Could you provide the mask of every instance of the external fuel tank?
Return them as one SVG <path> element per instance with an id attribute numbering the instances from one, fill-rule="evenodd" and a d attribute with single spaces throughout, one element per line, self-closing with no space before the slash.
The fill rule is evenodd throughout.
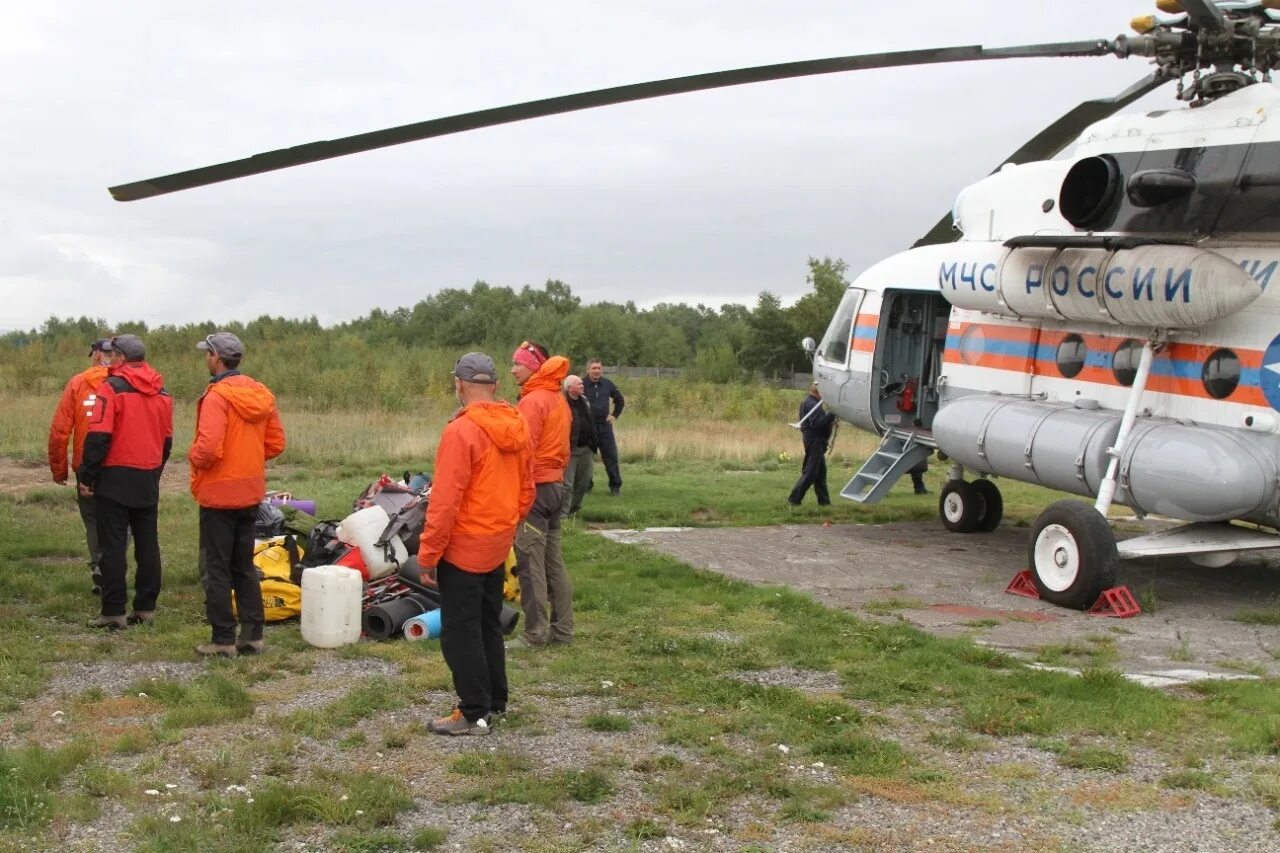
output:
<path id="1" fill-rule="evenodd" d="M 1278 472 L 1273 456 L 1261 447 L 1262 437 L 1242 430 L 1202 427 L 1161 418 L 1138 418 L 1121 455 L 1116 501 L 1143 513 L 1155 513 L 1192 522 L 1205 522 L 1247 519 L 1277 527 Z M 978 393 L 950 401 L 939 410 L 933 421 L 933 435 L 940 450 L 969 470 L 1030 482 L 1093 498 L 1106 472 L 1120 424 L 1121 413 L 1090 408 L 1087 403 L 1073 405 Z"/>

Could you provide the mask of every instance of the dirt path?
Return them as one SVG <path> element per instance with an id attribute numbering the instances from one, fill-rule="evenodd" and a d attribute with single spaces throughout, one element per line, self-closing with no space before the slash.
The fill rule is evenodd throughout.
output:
<path id="1" fill-rule="evenodd" d="M 1114 666 L 1157 685 L 1201 677 L 1280 674 L 1280 627 L 1237 622 L 1240 613 L 1280 605 L 1280 569 L 1263 557 L 1251 555 L 1226 568 L 1208 569 L 1175 559 L 1121 562 L 1119 580 L 1146 604 L 1146 613 L 1126 620 L 1092 616 L 1004 593 L 1005 586 L 1025 564 L 1027 529 L 1002 528 L 993 533 L 962 536 L 948 533 L 934 522 L 866 526 L 856 525 L 608 531 L 610 538 L 643 544 L 692 564 L 750 582 L 779 583 L 810 592 L 825 603 L 854 610 L 896 614 L 922 629 L 944 636 L 973 635 L 980 642 L 1033 658 L 1047 647 L 1060 646 L 1115 654 Z M 1066 653 L 1063 666 L 1081 665 L 1084 655 Z"/>

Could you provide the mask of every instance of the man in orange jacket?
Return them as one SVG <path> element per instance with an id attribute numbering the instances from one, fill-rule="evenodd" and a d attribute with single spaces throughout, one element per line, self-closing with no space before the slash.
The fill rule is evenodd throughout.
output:
<path id="1" fill-rule="evenodd" d="M 205 595 L 206 618 L 212 629 L 212 642 L 195 647 L 198 655 L 234 657 L 239 653 L 256 654 L 263 650 L 263 607 L 259 577 L 253 562 L 256 510 L 265 495 L 265 461 L 281 454 L 285 447 L 285 437 L 273 394 L 263 385 L 238 371 L 245 350 L 236 335 L 218 331 L 196 345 L 205 352 L 206 365 L 212 378 L 197 405 L 195 440 L 187 455 L 191 470 L 191 490 L 200 508 L 200 576 Z M 238 641 L 231 596 L 234 590 L 241 632 Z"/>
<path id="2" fill-rule="evenodd" d="M 496 400 L 497 370 L 491 357 L 474 351 L 459 358 L 453 371 L 455 391 L 462 408 L 444 429 L 437 450 L 431 492 L 417 556 L 420 567 L 434 570 L 441 599 L 441 648 L 460 700 L 452 713 L 429 723 L 433 733 L 452 735 L 488 735 L 494 714 L 504 714 L 509 696 L 500 616 L 503 604 L 504 562 L 516 537 L 517 526 L 534 501 L 529 434 L 523 416 L 508 403 Z"/>
<path id="3" fill-rule="evenodd" d="M 532 508 L 521 525 L 515 542 L 524 622 L 523 636 L 512 641 L 513 647 L 539 647 L 551 642 L 571 643 L 574 633 L 572 588 L 562 556 L 560 507 L 562 503 L 564 473 L 570 454 L 571 411 L 561 391 L 561 384 L 568 375 L 569 362 L 561 356 L 548 357 L 547 351 L 538 344 L 525 342 L 513 353 L 511 373 L 521 387 L 518 407 L 527 422 L 534 454 L 533 473 L 536 495 Z"/>
<path id="4" fill-rule="evenodd" d="M 48 439 L 48 460 L 53 481 L 59 485 L 66 485 L 69 475 L 67 452 L 69 440 L 72 448 L 71 471 L 78 469 L 82 461 L 84 442 L 88 433 L 90 416 L 94 407 L 96 389 L 107 377 L 110 358 L 110 339 L 100 339 L 92 342 L 90 352 L 91 366 L 70 378 L 64 389 L 51 423 Z M 101 595 L 101 550 L 98 539 L 94 509 L 94 498 L 80 495 L 77 481 L 77 503 L 84 527 L 89 555 L 93 594 Z"/>

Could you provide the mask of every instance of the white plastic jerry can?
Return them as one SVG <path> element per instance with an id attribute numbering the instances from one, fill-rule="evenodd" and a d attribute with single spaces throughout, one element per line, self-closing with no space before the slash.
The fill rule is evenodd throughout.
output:
<path id="1" fill-rule="evenodd" d="M 304 640 L 315 647 L 333 648 L 356 642 L 361 635 L 361 609 L 363 580 L 359 571 L 343 566 L 320 566 L 306 569 L 302 576 L 302 598 L 301 633 Z"/>
<path id="2" fill-rule="evenodd" d="M 370 580 L 375 580 L 395 573 L 408 558 L 407 549 L 399 536 L 392 536 L 385 548 L 376 544 L 390 523 L 390 517 L 381 506 L 374 505 L 355 512 L 348 516 L 339 524 L 336 533 L 339 540 L 360 550 Z"/>

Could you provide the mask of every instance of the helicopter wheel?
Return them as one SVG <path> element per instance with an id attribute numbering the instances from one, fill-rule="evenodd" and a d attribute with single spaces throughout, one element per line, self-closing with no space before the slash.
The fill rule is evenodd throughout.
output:
<path id="1" fill-rule="evenodd" d="M 1084 610 L 1095 602 L 1103 590 L 1115 585 L 1118 556 L 1114 534 L 1105 518 L 1090 505 L 1074 500 L 1063 500 L 1050 505 L 1037 517 L 1028 546 L 1028 560 L 1033 572 L 1035 585 L 1042 599 L 1056 605 Z"/>
<path id="2" fill-rule="evenodd" d="M 982 496 L 975 488 L 973 483 L 962 480 L 950 480 L 943 486 L 939 500 L 939 514 L 944 526 L 951 532 L 964 533 L 973 532 L 978 526 L 986 511 L 986 506 Z"/>
<path id="3" fill-rule="evenodd" d="M 1003 502 L 1000 490 L 991 480 L 985 479 L 972 481 L 971 485 L 976 493 L 980 496 L 984 504 L 984 511 L 974 527 L 975 532 L 992 532 L 998 527 L 1002 519 L 1003 511 Z"/>

